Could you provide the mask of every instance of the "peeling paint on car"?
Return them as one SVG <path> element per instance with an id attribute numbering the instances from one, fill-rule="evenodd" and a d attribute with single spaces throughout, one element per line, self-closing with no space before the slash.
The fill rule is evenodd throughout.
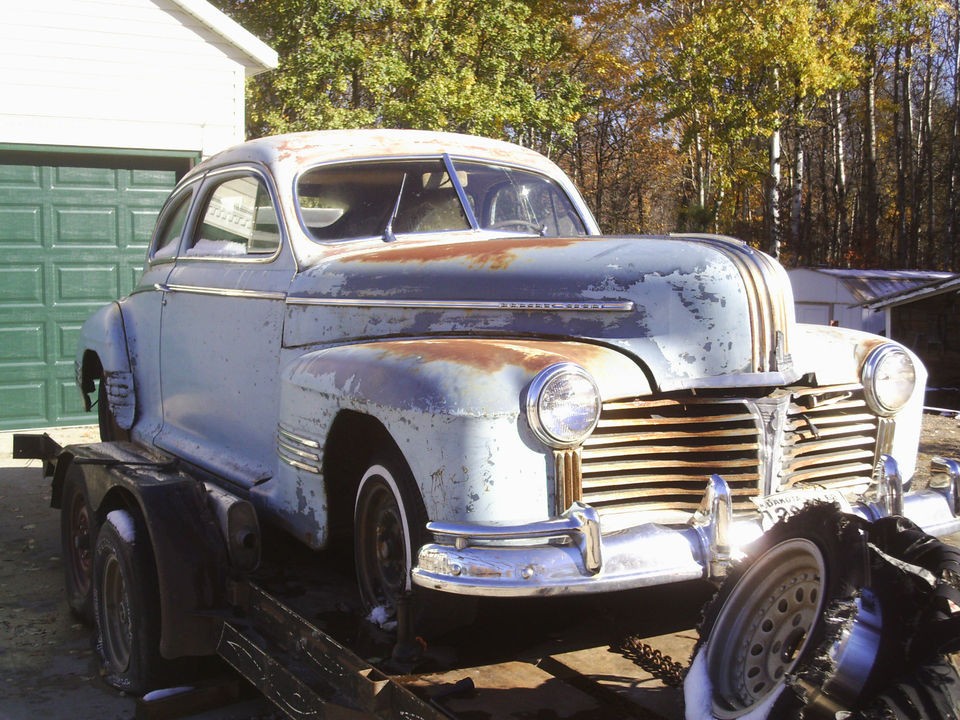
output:
<path id="1" fill-rule="evenodd" d="M 709 575 L 724 564 L 718 553 L 727 510 L 753 519 L 752 496 L 832 482 L 855 495 L 873 481 L 875 457 L 890 451 L 910 478 L 915 460 L 924 370 L 908 406 L 891 417 L 878 417 L 861 388 L 863 364 L 884 338 L 796 324 L 789 281 L 778 263 L 735 239 L 703 235 L 602 237 L 580 194 L 555 164 L 527 148 L 462 135 L 409 131 L 371 130 L 297 134 L 251 141 L 208 159 L 189 172 L 173 195 L 174 203 L 190 187 L 193 217 L 203 218 L 224 178 L 242 178 L 257 193 L 235 197 L 236 222 L 200 222 L 181 239 L 178 254 L 151 255 L 134 294 L 96 313 L 84 326 L 77 360 L 78 380 L 88 394 L 103 368 L 111 410 L 136 441 L 177 455 L 250 499 L 259 514 L 315 549 L 328 544 L 331 525 L 351 521 L 329 513 L 353 511 L 362 463 L 400 452 L 408 492 L 418 492 L 438 542 L 426 545 L 411 575 L 418 584 L 464 594 L 554 594 L 620 589 Z M 490 221 L 494 183 L 463 183 L 458 170 L 467 164 L 509 171 L 548 188 L 575 213 L 546 223 Z M 403 181 L 383 196 L 321 182 L 328 164 L 370 178 L 370 163 L 403 160 Z M 415 168 L 416 210 L 439 209 L 434 190 L 456 191 L 456 219 L 396 227 L 409 168 Z M 233 245 L 225 256 L 190 254 L 189 249 L 210 240 Z M 818 422 L 831 430 L 822 447 Z"/>

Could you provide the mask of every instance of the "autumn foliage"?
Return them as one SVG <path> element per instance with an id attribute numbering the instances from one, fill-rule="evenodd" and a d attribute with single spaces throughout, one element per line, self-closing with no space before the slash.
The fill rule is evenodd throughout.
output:
<path id="1" fill-rule="evenodd" d="M 303 129 L 372 126 L 444 129 L 501 137 L 536 148 L 556 160 L 576 179 L 606 233 L 695 231 L 733 233 L 793 264 L 959 270 L 960 210 L 960 0 L 666 0 L 577 2 L 558 0 L 219 0 L 215 3 L 279 52 L 280 68 L 249 81 L 248 132 L 252 136 Z"/>

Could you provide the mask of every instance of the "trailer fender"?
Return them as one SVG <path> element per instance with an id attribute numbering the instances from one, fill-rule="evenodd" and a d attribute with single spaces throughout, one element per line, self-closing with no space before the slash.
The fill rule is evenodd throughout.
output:
<path id="1" fill-rule="evenodd" d="M 106 383 L 106 393 L 111 411 L 119 426 L 128 431 L 133 425 L 135 413 L 135 398 L 134 379 L 128 353 L 127 336 L 119 302 L 113 302 L 97 310 L 83 325 L 78 343 L 76 362 L 76 380 L 82 394 L 86 411 L 90 411 L 93 404 L 92 395 L 96 389 L 95 381 L 102 380 Z"/>
<path id="2" fill-rule="evenodd" d="M 67 479 L 77 477 L 86 487 L 97 532 L 111 510 L 124 509 L 139 513 L 147 530 L 156 568 L 160 598 L 161 622 L 160 653 L 165 658 L 208 655 L 216 653 L 219 623 L 215 616 L 225 608 L 226 579 L 229 562 L 227 547 L 201 481 L 178 470 L 173 459 L 145 455 L 143 449 L 128 443 L 102 443 L 97 445 L 68 447 L 61 453 L 54 476 L 54 497 Z"/>

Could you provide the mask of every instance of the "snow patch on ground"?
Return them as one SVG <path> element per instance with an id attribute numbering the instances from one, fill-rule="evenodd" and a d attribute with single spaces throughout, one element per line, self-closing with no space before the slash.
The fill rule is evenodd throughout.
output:
<path id="1" fill-rule="evenodd" d="M 127 543 L 132 545 L 135 541 L 135 527 L 133 519 L 129 512 L 122 510 L 113 510 L 107 516 L 107 521 L 111 523 L 116 529 L 120 537 Z"/>
<path id="2" fill-rule="evenodd" d="M 368 621 L 378 626 L 384 630 L 389 631 L 395 630 L 397 626 L 397 622 L 393 617 L 393 610 L 384 606 L 376 606 L 370 612 L 367 617 Z"/>
<path id="3" fill-rule="evenodd" d="M 182 686 L 156 690 L 148 693 L 142 697 L 144 702 L 148 702 L 157 701 L 194 690 L 193 686 Z"/>

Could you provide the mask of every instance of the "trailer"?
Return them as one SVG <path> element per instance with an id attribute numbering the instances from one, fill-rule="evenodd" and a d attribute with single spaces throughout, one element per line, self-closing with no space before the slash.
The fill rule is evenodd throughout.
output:
<path id="1" fill-rule="evenodd" d="M 650 615 L 614 623 L 605 611 L 586 618 L 578 606 L 562 610 L 575 619 L 563 633 L 549 626 L 546 639 L 535 630 L 523 634 L 544 613 L 527 603 L 512 622 L 492 620 L 436 649 L 413 635 L 406 606 L 400 608 L 398 628 L 387 633 L 361 619 L 351 578 L 316 561 L 316 556 L 257 524 L 255 514 L 245 502 L 208 483 L 180 461 L 131 443 L 109 442 L 60 447 L 49 435 L 16 435 L 13 457 L 42 459 L 44 475 L 51 483 L 51 506 L 65 516 L 78 511 L 69 502 L 79 494 L 87 499 L 88 531 L 62 537 L 64 555 L 98 564 L 96 553 L 107 554 L 120 579 L 105 584 L 116 589 L 118 602 L 94 593 L 92 621 L 102 651 L 117 665 L 151 655 L 138 644 L 157 638 L 158 656 L 174 652 L 181 660 L 161 669 L 169 683 L 197 687 L 179 694 L 150 693 L 139 704 L 138 717 L 161 719 L 236 700 L 236 689 L 212 692 L 181 658 L 217 655 L 288 718 L 393 718 L 514 717 L 516 712 L 552 712 L 557 717 L 676 719 L 682 717 L 681 669 L 696 640 L 691 628 L 714 587 L 708 583 L 689 583 L 666 609 L 665 587 L 649 589 L 650 602 L 664 609 L 656 623 Z M 96 540 L 104 528 L 126 544 L 131 530 L 122 517 L 140 515 L 144 524 L 132 529 L 134 546 L 139 528 L 149 539 L 156 584 L 144 583 L 156 593 L 157 606 L 150 609 L 126 573 L 143 583 L 143 568 L 125 567 L 122 550 Z M 620 597 L 616 605 L 628 619 L 630 597 Z M 79 617 L 85 617 L 74 596 L 70 605 Z M 67 564 L 67 589 L 76 579 Z M 451 645 L 459 645 L 455 661 L 450 659 Z M 232 681 L 218 676 L 217 683 L 229 686 Z"/>

